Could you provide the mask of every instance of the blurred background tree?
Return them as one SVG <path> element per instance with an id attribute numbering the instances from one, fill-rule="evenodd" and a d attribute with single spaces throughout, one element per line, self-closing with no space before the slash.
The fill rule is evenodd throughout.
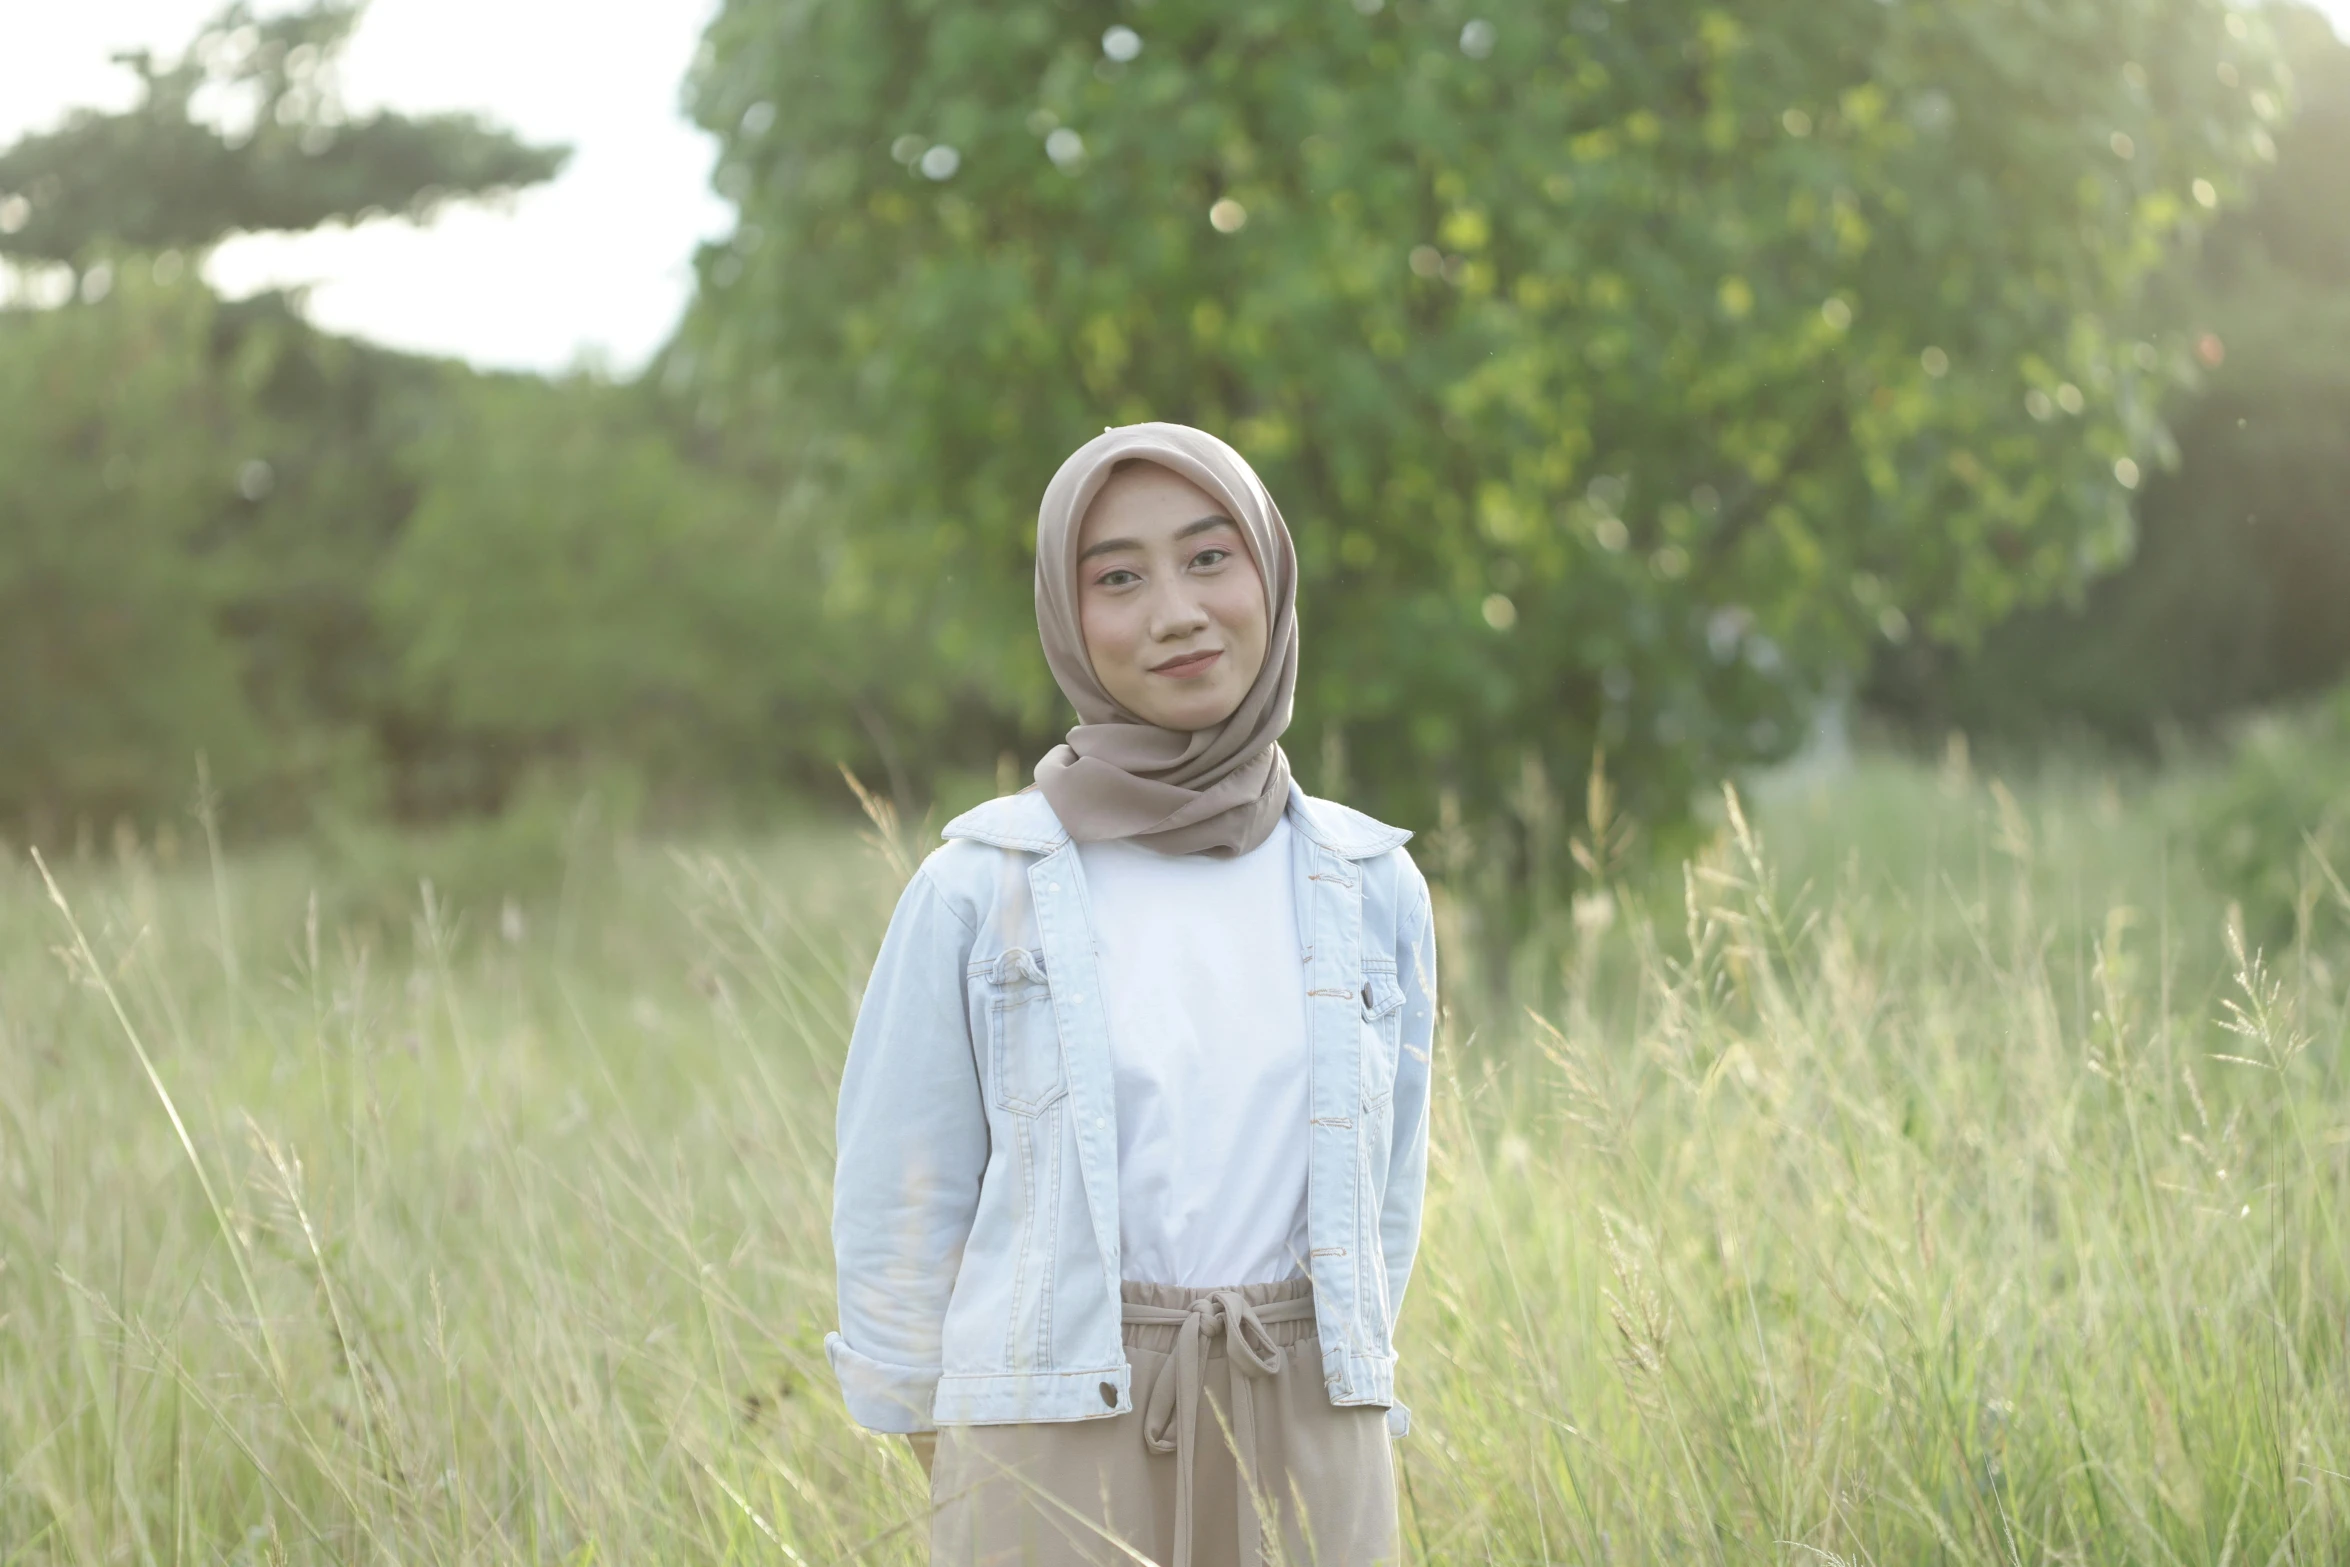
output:
<path id="1" fill-rule="evenodd" d="M 213 353 L 214 310 L 200 290 L 130 286 L 104 309 L 0 314 L 0 670 L 0 813 L 53 833 L 67 812 L 145 811 L 159 774 L 185 787 L 195 752 L 207 748 L 240 781 L 258 765 L 262 738 L 243 690 L 238 660 L 217 619 L 232 584 L 208 541 L 237 500 L 234 453 L 250 448 L 257 415 Z"/>
<path id="2" fill-rule="evenodd" d="M 682 340 L 692 383 L 769 419 L 837 560 L 826 608 L 893 651 L 875 700 L 909 752 L 975 763 L 1001 745 L 1032 754 L 1062 722 L 1029 629 L 1025 583 L 1037 490 L 1061 455 L 1108 422 L 1169 417 L 1222 430 L 1259 464 L 1299 535 L 1308 654 L 1298 737 L 1339 732 L 1361 758 L 1353 790 L 1369 806 L 1428 821 L 1444 786 L 1490 811 L 1527 775 L 1578 776 L 1602 744 L 1636 814 L 1671 821 L 1700 779 L 1790 751 L 1817 696 L 1913 634 L 1956 643 L 2124 556 L 2131 490 L 2165 453 L 2158 402 L 2191 365 L 2190 337 L 2138 330 L 2150 281 L 2272 147 L 2259 105 L 2279 93 L 2260 22 L 2217 5 L 2072 0 L 2031 11 L 1862 0 L 1733 12 L 1702 4 L 1393 1 L 1017 5 L 966 15 L 903 0 L 840 7 L 728 0 L 691 101 L 725 148 L 718 178 L 743 222 L 703 259 L 703 292 Z"/>
<path id="3" fill-rule="evenodd" d="M 511 192 L 551 179 L 563 165 L 566 149 L 531 146 L 467 113 L 412 117 L 386 112 L 352 117 L 342 102 L 334 67 L 363 6 L 331 0 L 296 12 L 263 16 L 241 2 L 222 11 L 178 57 L 162 64 L 142 52 L 117 57 L 139 80 L 138 99 L 123 113 L 77 112 L 55 131 L 29 134 L 0 154 L 0 256 L 83 266 L 109 246 L 147 252 L 200 251 L 237 232 L 300 231 L 387 213 L 425 219 L 449 202 Z"/>
<path id="4" fill-rule="evenodd" d="M 401 697 L 411 711 L 436 715 L 461 739 L 444 764 L 461 768 L 516 752 L 582 769 L 625 762 L 659 793 L 711 802 L 726 786 L 807 776 L 858 744 L 833 721 L 831 651 L 818 634 L 817 575 L 775 518 L 770 489 L 682 430 L 646 388 L 481 376 L 443 397 L 411 455 L 422 493 L 375 588 L 377 606 L 401 648 Z M 403 815 L 436 815 L 465 781 L 412 770 Z"/>
<path id="5" fill-rule="evenodd" d="M 384 211 L 423 217 L 451 200 L 496 194 L 551 177 L 564 152 L 528 146 L 470 116 L 347 115 L 333 69 L 359 9 L 342 3 L 262 18 L 241 3 L 221 12 L 174 61 L 124 57 L 139 79 L 138 99 L 123 113 L 81 112 L 0 152 L 0 258 L 66 271 L 62 307 L 0 313 L 1 421 L 16 448 L 0 475 L 0 616 L 17 648 L 0 715 L 0 819 L 41 822 L 163 813 L 186 796 L 199 749 L 251 819 L 287 825 L 325 797 L 378 803 L 431 729 L 399 705 L 389 674 L 398 657 L 371 616 L 369 596 L 418 488 L 403 454 L 413 424 L 457 370 L 315 331 L 283 294 L 221 305 L 196 278 L 205 250 L 230 234 L 354 221 Z"/>
<path id="6" fill-rule="evenodd" d="M 489 375 L 318 331 L 295 295 L 219 301 L 199 279 L 206 249 L 228 234 L 432 211 L 548 178 L 563 158 L 470 116 L 352 115 L 335 82 L 356 9 L 334 1 L 268 17 L 233 6 L 169 61 L 132 57 L 139 98 L 0 149 L 0 256 L 47 286 L 0 317 L 0 821 L 39 835 L 181 805 L 199 748 L 248 828 L 488 818 L 614 770 L 685 813 L 832 789 L 836 759 L 887 785 L 907 810 L 1017 782 L 1066 721 L 1035 649 L 1026 593 L 1035 499 L 1060 456 L 1107 422 L 1165 416 L 1220 429 L 1261 465 L 1299 535 L 1310 651 L 1291 748 L 1306 778 L 1413 824 L 1514 819 L 1526 864 L 1566 848 L 1543 803 L 1605 752 L 1622 809 L 1668 831 L 1704 783 L 1798 748 L 1822 699 L 1851 690 L 1924 733 L 2151 735 L 2338 678 L 2349 653 L 2343 428 L 2350 425 L 2350 55 L 2311 12 L 2180 0 L 1956 8 L 1862 0 L 1738 13 L 1685 2 L 1016 3 L 969 15 L 902 0 L 852 6 L 728 0 L 688 89 L 740 222 L 702 255 L 698 303 L 642 377 Z"/>
<path id="7" fill-rule="evenodd" d="M 414 821 L 499 811 L 533 765 L 646 737 L 608 719 L 679 653 L 628 635 L 660 627 L 698 638 L 699 603 L 656 595 L 615 617 L 616 594 L 566 598 L 562 575 L 583 539 L 643 565 L 669 516 L 742 507 L 741 487 L 686 468 L 651 397 L 576 378 L 492 377 L 316 331 L 283 293 L 222 304 L 196 278 L 205 250 L 231 234 L 433 212 L 551 178 L 565 151 L 529 145 L 471 115 L 348 114 L 334 70 L 360 8 L 332 3 L 269 17 L 232 5 L 167 64 L 131 55 L 140 95 L 123 113 L 81 112 L 0 152 L 0 258 L 67 269 L 60 308 L 0 311 L 0 667 L 0 813 L 43 837 L 68 820 L 168 814 L 186 796 L 199 750 L 248 824 L 296 826 L 320 809 Z M 601 655 L 548 690 L 517 694 L 514 684 L 592 646 Z M 414 586 L 420 560 L 452 573 L 438 586 Z M 592 687 L 610 700 L 591 712 L 570 697 Z M 536 596 L 523 640 L 510 608 Z M 666 563 L 644 582 L 676 584 L 683 569 Z M 601 677 L 632 665 L 646 672 L 635 684 Z M 726 568 L 705 557 L 700 583 Z"/>
<path id="8" fill-rule="evenodd" d="M 2150 304 L 2149 315 L 2191 338 L 2204 370 L 2197 390 L 2170 414 L 2181 459 L 2152 477 L 2138 511 L 2140 544 L 2127 566 L 2067 601 L 2003 623 L 1974 651 L 1926 640 L 1880 658 L 1869 699 L 1900 723 L 1935 734 L 1952 727 L 2020 744 L 2084 735 L 2135 749 L 2151 749 L 2167 729 L 2195 733 L 2247 707 L 2323 689 L 2350 671 L 2350 311 L 2350 50 L 2313 11 L 2280 8 L 2271 16 L 2285 44 L 2298 109 L 2276 133 L 2277 161 L 2259 172 L 2247 203 L 2225 215 Z"/>

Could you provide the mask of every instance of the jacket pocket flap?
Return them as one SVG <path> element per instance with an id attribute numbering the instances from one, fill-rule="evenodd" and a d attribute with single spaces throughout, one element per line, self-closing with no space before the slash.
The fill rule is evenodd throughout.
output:
<path id="1" fill-rule="evenodd" d="M 1367 973 L 1361 995 L 1365 1021 L 1379 1021 L 1401 1009 L 1404 1003 L 1404 995 L 1397 977 L 1391 972 L 1375 969 Z"/>
<path id="2" fill-rule="evenodd" d="M 1009 987 L 1022 983 L 1046 984 L 1046 978 L 1042 953 L 1015 947 L 1005 950 L 986 973 L 990 982 L 1000 987 Z"/>

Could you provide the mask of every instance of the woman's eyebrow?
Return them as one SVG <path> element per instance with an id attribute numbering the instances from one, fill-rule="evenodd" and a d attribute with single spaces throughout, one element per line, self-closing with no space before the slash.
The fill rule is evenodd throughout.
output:
<path id="1" fill-rule="evenodd" d="M 1195 520 L 1179 529 L 1173 537 L 1179 541 L 1220 526 L 1238 527 L 1230 518 L 1222 514 L 1213 514 Z M 1128 538 L 1113 538 L 1099 541 L 1082 552 L 1078 558 L 1079 564 L 1097 556 L 1122 550 L 1141 549 L 1140 541 Z"/>

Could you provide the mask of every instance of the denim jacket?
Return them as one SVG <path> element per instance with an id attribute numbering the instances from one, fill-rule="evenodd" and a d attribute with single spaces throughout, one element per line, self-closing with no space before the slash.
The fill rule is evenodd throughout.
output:
<path id="1" fill-rule="evenodd" d="M 954 821 L 903 892 L 862 1001 L 841 1085 L 833 1227 L 840 1325 L 825 1343 L 852 1417 L 874 1431 L 1108 1417 L 1134 1408 L 1121 1331 L 1117 1139 L 1111 1057 L 1088 898 L 1077 849 L 1040 792 L 994 799 Z M 1426 1160 L 1436 961 L 1427 885 L 1402 846 L 1410 834 L 1293 788 L 1288 807 L 1312 1057 L 1307 1229 L 1322 1371 L 1333 1404 L 1383 1406 L 1397 1435 L 1409 1419 L 1393 1397 L 1393 1330 L 1418 1243 Z"/>

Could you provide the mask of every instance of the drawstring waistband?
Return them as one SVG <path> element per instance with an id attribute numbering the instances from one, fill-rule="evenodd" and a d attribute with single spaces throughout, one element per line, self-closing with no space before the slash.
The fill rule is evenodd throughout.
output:
<path id="1" fill-rule="evenodd" d="M 1126 1301 L 1122 1307 L 1122 1322 L 1177 1327 L 1175 1349 L 1141 1402 L 1145 1441 L 1152 1452 L 1177 1455 L 1175 1567 L 1190 1567 L 1196 1429 L 1206 1340 L 1222 1335 L 1233 1374 L 1231 1425 L 1240 1480 L 1238 1558 L 1243 1567 L 1258 1567 L 1265 1561 L 1257 1500 L 1268 1493 L 1257 1467 L 1254 1383 L 1277 1375 L 1285 1364 L 1285 1353 L 1268 1331 L 1268 1324 L 1311 1320 L 1315 1313 L 1311 1294 L 1253 1304 L 1237 1289 L 1220 1289 L 1197 1297 L 1186 1309 Z"/>

